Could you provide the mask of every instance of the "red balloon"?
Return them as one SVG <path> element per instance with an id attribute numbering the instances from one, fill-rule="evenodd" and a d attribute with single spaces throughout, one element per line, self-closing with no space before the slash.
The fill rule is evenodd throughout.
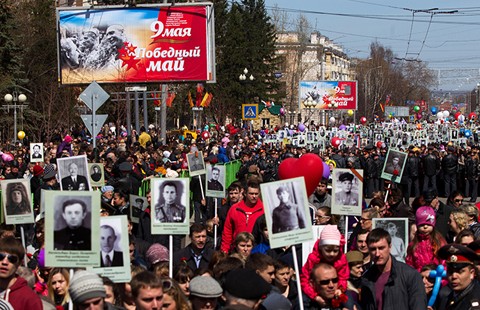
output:
<path id="1" fill-rule="evenodd" d="M 458 121 L 458 118 L 461 114 L 461 112 L 457 112 L 457 114 L 456 112 L 454 116 L 456 121 L 457 119 Z"/>
<path id="2" fill-rule="evenodd" d="M 364 116 L 360 118 L 361 125 L 362 123 L 363 125 L 367 123 L 367 118 Z"/>
<path id="3" fill-rule="evenodd" d="M 382 147 L 383 142 L 381 141 L 377 141 L 376 145 L 378 149 L 379 148 L 383 148 Z"/>
<path id="4" fill-rule="evenodd" d="M 203 131 L 201 135 L 204 140 L 206 140 L 210 138 L 210 133 L 207 131 Z"/>
<path id="5" fill-rule="evenodd" d="M 321 159 L 318 155 L 312 153 L 308 153 L 302 156 L 298 159 L 296 158 L 290 158 L 283 160 L 279 166 L 278 171 L 279 176 L 282 180 L 299 177 L 304 177 L 307 193 L 308 197 L 309 196 L 314 193 L 315 190 L 323 175 L 323 163 Z"/>
<path id="6" fill-rule="evenodd" d="M 473 119 L 472 120 L 477 118 L 477 116 L 475 112 L 471 112 L 469 115 L 469 119 Z"/>
<path id="7" fill-rule="evenodd" d="M 331 140 L 331 142 L 332 146 L 336 148 L 340 146 L 341 142 L 340 138 L 336 137 L 333 137 Z"/>

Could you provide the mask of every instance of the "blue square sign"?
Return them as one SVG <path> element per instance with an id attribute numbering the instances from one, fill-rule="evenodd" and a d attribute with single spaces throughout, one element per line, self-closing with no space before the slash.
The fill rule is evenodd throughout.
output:
<path id="1" fill-rule="evenodd" d="M 258 117 L 258 104 L 242 104 L 242 119 L 245 120 L 256 120 Z"/>

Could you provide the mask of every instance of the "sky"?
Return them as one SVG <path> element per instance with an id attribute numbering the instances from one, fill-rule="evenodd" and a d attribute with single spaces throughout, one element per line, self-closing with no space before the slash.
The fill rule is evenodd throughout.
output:
<path id="1" fill-rule="evenodd" d="M 431 90 L 448 91 L 472 91 L 480 81 L 480 1 L 476 0 L 374 0 L 264 0 L 268 14 L 276 5 L 283 12 L 289 13 L 289 24 L 293 31 L 299 14 L 305 15 L 309 21 L 313 31 L 318 31 L 343 47 L 344 51 L 351 58 L 369 58 L 369 45 L 375 41 L 386 47 L 390 48 L 401 61 L 422 60 L 439 76 L 439 85 Z"/>

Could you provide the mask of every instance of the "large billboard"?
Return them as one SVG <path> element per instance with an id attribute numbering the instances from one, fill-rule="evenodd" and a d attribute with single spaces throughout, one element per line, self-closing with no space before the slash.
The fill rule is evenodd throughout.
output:
<path id="1" fill-rule="evenodd" d="M 215 81 L 214 19 L 212 5 L 208 3 L 190 4 L 163 5 L 128 7 L 79 8 L 57 8 L 57 19 L 59 79 L 60 84 L 88 84 L 94 81 L 101 83 L 175 82 L 188 81 Z"/>
<path id="2" fill-rule="evenodd" d="M 299 88 L 299 108 L 310 108 L 340 110 L 346 109 L 347 110 L 357 110 L 357 81 L 301 81 Z"/>

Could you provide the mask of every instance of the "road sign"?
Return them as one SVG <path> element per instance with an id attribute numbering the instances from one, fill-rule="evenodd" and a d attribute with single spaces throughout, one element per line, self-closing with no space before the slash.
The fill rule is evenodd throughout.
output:
<path id="1" fill-rule="evenodd" d="M 103 105 L 107 101 L 110 96 L 98 83 L 94 81 L 80 94 L 79 99 L 87 105 L 91 110 L 95 111 Z"/>
<path id="2" fill-rule="evenodd" d="M 106 120 L 108 116 L 109 115 L 95 115 L 95 121 L 93 121 L 93 117 L 90 113 L 86 115 L 81 115 L 81 117 L 85 125 L 91 134 L 92 138 L 95 139 L 95 137 L 99 132 Z"/>
<path id="3" fill-rule="evenodd" d="M 254 120 L 258 119 L 258 104 L 242 104 L 242 119 L 245 120 Z"/>

